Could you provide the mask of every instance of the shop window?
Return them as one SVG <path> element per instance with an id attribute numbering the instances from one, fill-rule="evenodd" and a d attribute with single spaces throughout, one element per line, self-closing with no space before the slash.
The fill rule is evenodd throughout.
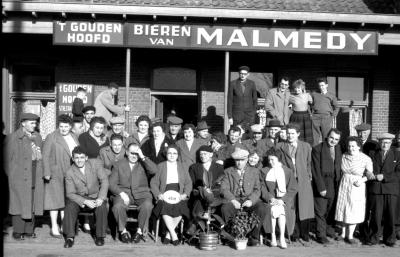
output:
<path id="1" fill-rule="evenodd" d="M 255 82 L 258 94 L 258 98 L 265 98 L 267 93 L 269 89 L 273 87 L 273 73 L 254 72 L 250 72 L 248 79 L 252 80 Z M 237 71 L 233 72 L 230 72 L 230 80 L 237 80 L 239 75 Z"/>
<path id="2" fill-rule="evenodd" d="M 53 75 L 54 71 L 51 69 L 44 66 L 34 65 L 14 65 L 13 68 L 13 75 L 12 92 L 25 92 L 48 93 L 54 93 L 55 89 L 53 79 Z"/>
<path id="3" fill-rule="evenodd" d="M 354 101 L 365 101 L 365 77 L 354 77 L 328 76 L 329 90 L 337 96 L 338 100 L 347 101 L 353 100 Z"/>
<path id="4" fill-rule="evenodd" d="M 196 71 L 191 69 L 176 67 L 168 67 L 164 68 L 158 68 L 153 70 L 152 77 L 152 90 L 159 91 L 167 91 L 190 92 L 196 92 Z"/>

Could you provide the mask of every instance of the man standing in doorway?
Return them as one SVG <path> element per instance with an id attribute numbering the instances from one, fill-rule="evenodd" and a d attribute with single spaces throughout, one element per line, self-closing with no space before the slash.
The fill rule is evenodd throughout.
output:
<path id="1" fill-rule="evenodd" d="M 116 105 L 114 101 L 118 91 L 118 84 L 111 82 L 108 86 L 107 90 L 100 93 L 96 98 L 94 105 L 96 109 L 97 112 L 97 116 L 101 116 L 104 117 L 108 124 L 110 120 L 113 116 L 116 116 L 123 115 L 125 111 L 128 112 L 130 111 L 130 106 L 128 105 L 124 106 L 120 105 Z"/>
<path id="2" fill-rule="evenodd" d="M 267 115 L 267 123 L 273 119 L 279 120 L 282 125 L 287 125 L 289 122 L 289 101 L 290 93 L 288 89 L 289 87 L 289 78 L 285 77 L 282 77 L 277 88 L 270 89 L 265 100 L 265 108 Z"/>
<path id="3" fill-rule="evenodd" d="M 244 123 L 251 125 L 255 123 L 255 117 L 257 106 L 257 92 L 255 84 L 252 80 L 247 79 L 249 75 L 250 68 L 247 66 L 240 66 L 239 69 L 239 78 L 236 80 L 231 82 L 229 87 L 228 96 L 228 105 L 227 103 L 228 111 L 229 125 L 233 125 L 236 126 L 237 124 Z"/>
<path id="4" fill-rule="evenodd" d="M 336 97 L 332 93 L 328 92 L 328 84 L 326 78 L 321 78 L 317 80 L 320 92 L 316 92 L 312 93 L 313 102 L 312 111 L 312 119 L 313 139 L 314 145 L 319 144 L 323 139 L 327 137 L 329 131 L 332 127 L 333 118 L 337 116 L 339 110 Z"/>

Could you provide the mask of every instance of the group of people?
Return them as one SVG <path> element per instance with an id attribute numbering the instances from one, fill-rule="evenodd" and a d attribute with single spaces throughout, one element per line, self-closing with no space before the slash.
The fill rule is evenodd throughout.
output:
<path id="1" fill-rule="evenodd" d="M 267 122 L 272 119 L 277 120 L 283 125 L 291 123 L 297 123 L 300 128 L 300 139 L 308 143 L 313 146 L 318 144 L 326 138 L 329 131 L 332 127 L 333 118 L 337 116 L 339 109 L 335 95 L 328 91 L 328 82 L 326 78 L 320 78 L 316 81 L 318 85 L 319 92 L 312 92 L 311 94 L 306 91 L 305 82 L 301 79 L 294 81 L 290 90 L 290 82 L 288 77 L 284 76 L 278 80 L 278 87 L 270 89 L 265 98 L 265 109 Z M 256 113 L 258 106 L 258 97 L 255 82 L 247 78 L 251 75 L 249 66 L 241 66 L 239 69 L 239 78 L 230 83 L 228 94 L 228 115 L 230 125 L 246 124 L 251 125 L 255 123 Z"/>
<path id="2" fill-rule="evenodd" d="M 385 133 L 378 136 L 379 143 L 368 138 L 372 126 L 363 123 L 355 127 L 360 137 L 349 137 L 344 144 L 340 130 L 331 127 L 323 137 L 323 141 L 313 145 L 304 141 L 306 113 L 299 105 L 294 104 L 293 113 L 288 123 L 286 113 L 282 116 L 276 112 L 265 127 L 254 123 L 249 130 L 233 116 L 233 125 L 226 136 L 223 132 L 208 133 L 210 128 L 205 121 L 199 121 L 196 128 L 193 124 L 183 124 L 183 120 L 176 116 L 170 116 L 166 124 L 152 121 L 145 115 L 139 116 L 135 123 L 137 130 L 129 135 L 125 129 L 125 119 L 120 116 L 98 116 L 98 106 L 81 106 L 83 119 L 74 119 L 67 115 L 59 115 L 57 129 L 43 140 L 37 130 L 39 116 L 29 113 L 21 113 L 20 128 L 6 137 L 5 160 L 5 170 L 8 176 L 10 194 L 9 213 L 12 217 L 13 238 L 17 240 L 35 236 L 34 229 L 35 216 L 42 215 L 44 210 L 49 211 L 51 221 L 50 236 L 64 240 L 64 247 L 69 248 L 74 246 L 78 213 L 83 212 L 93 212 L 95 217 L 95 245 L 102 246 L 107 233 L 108 212 L 112 212 L 117 226 L 120 241 L 126 243 L 143 241 L 150 229 L 151 217 L 162 220 L 166 227 L 162 242 L 168 244 L 179 245 L 176 229 L 181 220 L 185 218 L 188 233 L 193 232 L 194 220 L 203 218 L 211 207 L 220 213 L 226 223 L 240 210 L 254 212 L 261 221 L 248 235 L 250 245 L 259 245 L 260 233 L 270 234 L 270 245 L 287 248 L 285 235 L 306 246 L 310 243 L 311 220 L 316 220 L 316 241 L 325 245 L 331 243 L 329 237 L 355 245 L 354 235 L 357 227 L 360 238 L 367 244 L 379 244 L 381 235 L 386 245 L 393 246 L 400 235 L 400 203 L 399 199 L 400 183 L 400 151 L 392 146 L 393 134 Z M 127 210 L 134 205 L 138 211 L 138 225 L 134 234 L 127 230 Z M 120 114 L 125 110 L 129 110 L 129 106 L 114 106 L 113 101 L 99 101 L 110 114 Z M 335 114 L 333 109 L 328 113 L 316 112 L 321 127 Z M 110 100 L 115 93 L 116 85 L 111 84 L 106 95 Z M 285 92 L 276 92 L 267 103 L 277 102 L 273 97 L 280 97 Z M 294 100 L 289 96 L 290 102 L 311 101 L 310 97 Z M 281 79 L 282 88 L 287 87 L 287 80 Z M 279 229 L 279 244 L 276 233 L 276 224 Z M 249 90 L 245 85 L 242 94 Z M 329 97 L 325 97 L 322 102 L 326 102 Z"/>

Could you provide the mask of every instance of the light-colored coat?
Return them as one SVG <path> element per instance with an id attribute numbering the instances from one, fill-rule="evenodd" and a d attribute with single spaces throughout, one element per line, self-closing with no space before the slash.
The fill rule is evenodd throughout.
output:
<path id="1" fill-rule="evenodd" d="M 314 200 L 312 187 L 311 182 L 312 178 L 311 163 L 311 152 L 312 148 L 308 143 L 300 141 L 298 142 L 295 160 L 296 164 L 297 179 L 298 187 L 298 196 L 299 216 L 300 220 L 310 219 L 314 218 Z M 294 166 L 290 155 L 289 148 L 289 143 L 283 142 L 285 143 L 278 143 L 276 148 L 281 150 L 284 154 L 283 158 L 282 163 L 290 169 L 294 171 Z"/>
<path id="2" fill-rule="evenodd" d="M 44 210 L 53 210 L 63 208 L 65 207 L 65 198 L 64 179 L 66 171 L 71 167 L 71 153 L 69 148 L 66 142 L 58 129 L 47 136 L 43 148 L 43 175 L 51 177 L 49 182 L 45 184 Z M 71 132 L 71 135 L 77 145 L 79 145 L 77 137 Z"/>
<path id="3" fill-rule="evenodd" d="M 159 195 L 164 193 L 166 188 L 167 176 L 167 162 L 165 161 L 158 164 L 158 171 L 155 175 L 151 180 L 150 184 L 151 190 L 152 193 L 154 198 L 157 199 Z M 192 182 L 188 171 L 184 170 L 183 166 L 182 164 L 178 162 L 178 173 L 179 189 L 179 193 L 181 194 L 185 194 L 189 197 L 192 190 Z"/>
<path id="4" fill-rule="evenodd" d="M 265 102 L 265 109 L 267 113 L 267 122 L 271 119 L 277 119 L 284 125 L 288 124 L 289 122 L 290 115 L 289 110 L 289 101 L 290 93 L 288 90 L 284 92 L 283 98 L 279 93 L 278 95 L 278 90 L 277 88 L 273 88 L 271 89 L 270 89 L 266 97 Z M 277 109 L 277 106 L 281 106 L 279 105 L 283 105 L 283 110 L 281 109 L 282 110 Z"/>
<path id="5" fill-rule="evenodd" d="M 198 157 L 198 150 L 201 146 L 205 144 L 205 141 L 195 138 L 194 139 L 194 140 L 190 149 L 190 151 L 186 143 L 185 139 L 181 139 L 176 142 L 176 144 L 180 150 L 180 161 L 184 167 L 185 171 L 189 172 L 189 168 L 192 164 L 196 163 L 196 161 Z"/>
<path id="6" fill-rule="evenodd" d="M 66 197 L 70 200 L 76 203 L 80 206 L 82 206 L 85 200 L 89 198 L 94 199 L 102 199 L 106 201 L 109 184 L 108 177 L 105 170 L 97 159 L 89 159 L 85 164 L 85 175 L 83 175 L 79 168 L 74 165 L 72 165 L 70 169 L 67 170 L 65 179 L 66 193 Z"/>
<path id="7" fill-rule="evenodd" d="M 44 193 L 42 160 L 37 161 L 35 178 L 32 175 L 32 152 L 31 141 L 21 128 L 6 137 L 4 156 L 5 166 L 5 171 L 8 177 L 9 189 L 9 214 L 14 215 L 21 215 L 22 219 L 32 219 L 32 210 L 37 215 L 43 215 L 43 205 Z M 42 148 L 42 139 L 39 133 L 34 132 L 36 146 Z M 35 188 L 32 197 L 32 180 L 35 179 Z M 32 198 L 33 196 L 33 205 L 32 204 Z"/>
<path id="8" fill-rule="evenodd" d="M 113 115 L 114 116 L 123 115 L 125 110 L 124 106 L 119 106 L 114 104 L 114 98 L 110 90 L 107 90 L 102 92 L 96 97 L 94 105 L 96 109 L 96 116 L 100 116 L 104 117 L 108 124 Z"/>

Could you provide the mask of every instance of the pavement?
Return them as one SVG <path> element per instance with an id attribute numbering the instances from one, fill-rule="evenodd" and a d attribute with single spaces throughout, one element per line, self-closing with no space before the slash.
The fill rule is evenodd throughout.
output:
<path id="1" fill-rule="evenodd" d="M 49 227 L 46 225 L 35 229 L 38 236 L 36 239 L 26 239 L 23 241 L 17 241 L 11 238 L 12 228 L 5 229 L 4 242 L 4 256 L 19 257 L 28 257 L 32 256 L 39 257 L 89 256 L 101 257 L 132 256 L 132 255 L 149 257 L 162 256 L 189 256 L 194 257 L 201 256 L 205 256 L 209 257 L 214 256 L 260 256 L 277 257 L 281 256 L 290 257 L 300 257 L 304 256 L 311 257 L 322 257 L 326 256 L 343 257 L 350 256 L 354 257 L 381 256 L 400 256 L 400 241 L 393 247 L 389 247 L 382 245 L 372 246 L 367 246 L 359 244 L 355 245 L 350 245 L 343 242 L 338 242 L 331 239 L 332 244 L 328 246 L 323 246 L 312 240 L 309 247 L 304 247 L 299 242 L 289 244 L 287 249 L 281 249 L 277 247 L 270 247 L 266 245 L 249 247 L 245 250 L 240 251 L 225 245 L 218 245 L 216 250 L 212 251 L 207 251 L 201 250 L 194 246 L 185 244 L 177 246 L 169 245 L 165 246 L 160 241 L 156 244 L 150 237 L 146 242 L 142 242 L 137 244 L 124 244 L 117 240 L 113 240 L 111 236 L 107 235 L 104 246 L 99 247 L 95 245 L 93 240 L 89 234 L 81 232 L 76 236 L 74 246 L 68 250 L 63 247 L 64 240 L 52 238 L 49 234 Z"/>

